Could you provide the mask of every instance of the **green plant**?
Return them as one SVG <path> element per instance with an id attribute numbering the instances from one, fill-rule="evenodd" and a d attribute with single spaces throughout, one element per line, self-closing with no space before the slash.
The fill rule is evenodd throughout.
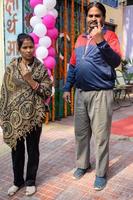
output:
<path id="1" fill-rule="evenodd" d="M 133 81 L 133 59 L 128 58 L 128 59 L 121 60 L 121 64 L 123 73 L 124 73 L 124 77 L 126 81 L 128 84 L 132 82 L 130 81 Z"/>
<path id="2" fill-rule="evenodd" d="M 127 69 L 127 67 L 126 67 L 128 63 L 128 59 L 122 59 L 121 62 L 122 71 L 125 72 Z"/>

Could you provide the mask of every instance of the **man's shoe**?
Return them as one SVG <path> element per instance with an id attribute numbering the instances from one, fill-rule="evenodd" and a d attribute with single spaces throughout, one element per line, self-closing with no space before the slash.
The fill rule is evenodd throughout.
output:
<path id="1" fill-rule="evenodd" d="M 77 168 L 73 175 L 74 178 L 79 179 L 89 170 L 87 169 L 91 169 L 91 164 L 89 167 L 85 169 L 79 168 Z"/>
<path id="2" fill-rule="evenodd" d="M 107 181 L 107 180 L 106 176 L 102 177 L 96 176 L 96 178 L 94 184 L 94 189 L 98 191 L 102 190 L 106 185 Z"/>

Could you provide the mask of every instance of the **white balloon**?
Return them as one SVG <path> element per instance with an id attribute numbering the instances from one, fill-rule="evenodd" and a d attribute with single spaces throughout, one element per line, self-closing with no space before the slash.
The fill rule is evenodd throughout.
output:
<path id="1" fill-rule="evenodd" d="M 51 10 L 49 10 L 47 14 L 49 14 L 55 17 L 56 19 L 58 16 L 58 12 L 55 8 Z"/>
<path id="2" fill-rule="evenodd" d="M 48 55 L 48 51 L 46 47 L 40 46 L 36 49 L 36 57 L 40 59 L 43 59 L 47 57 Z"/>
<path id="3" fill-rule="evenodd" d="M 30 25 L 34 28 L 36 24 L 41 23 L 41 18 L 37 17 L 38 16 L 35 16 L 31 17 L 30 21 Z"/>
<path id="4" fill-rule="evenodd" d="M 47 31 L 47 29 L 45 25 L 41 23 L 37 24 L 36 24 L 33 30 L 34 33 L 39 37 L 44 37 L 42 36 L 46 35 Z"/>
<path id="5" fill-rule="evenodd" d="M 47 10 L 46 6 L 42 4 L 39 4 L 35 6 L 34 11 L 35 15 L 39 17 L 42 17 L 46 15 L 47 14 Z"/>
<path id="6" fill-rule="evenodd" d="M 56 5 L 56 0 L 43 0 L 43 4 L 47 6 L 45 7 L 49 10 L 53 9 Z"/>
<path id="7" fill-rule="evenodd" d="M 42 58 L 37 57 L 40 62 L 43 63 L 43 59 L 40 59 Z"/>
<path id="8" fill-rule="evenodd" d="M 47 36 L 45 36 L 39 39 L 39 45 L 42 46 L 46 46 L 44 47 L 49 48 L 51 46 L 52 42 L 51 38 Z"/>

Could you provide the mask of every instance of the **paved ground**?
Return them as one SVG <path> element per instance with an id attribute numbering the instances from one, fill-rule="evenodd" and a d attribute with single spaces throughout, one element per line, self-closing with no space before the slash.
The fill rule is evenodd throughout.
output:
<path id="1" fill-rule="evenodd" d="M 94 191 L 93 187 L 93 183 L 95 178 L 95 164 L 94 151 L 93 138 L 91 144 L 92 148 L 91 159 L 92 166 L 92 170 L 85 175 L 81 180 L 74 180 L 72 176 L 75 166 L 75 154 L 74 149 L 75 145 L 74 140 L 73 117 L 68 117 L 68 118 L 45 125 L 43 131 L 41 139 L 40 148 L 41 153 L 40 160 L 40 166 L 38 171 L 37 180 L 38 189 L 36 194 L 31 197 L 25 197 L 25 188 L 21 189 L 16 195 L 11 198 L 7 197 L 7 189 L 11 186 L 12 182 L 12 176 L 10 150 L 2 141 L 2 134 L 0 134 L 0 196 L 0 200 L 9 200 L 7 199 L 16 200 L 133 200 L 133 138 L 119 137 L 111 135 L 110 146 L 110 159 L 109 178 L 108 183 L 106 187 L 103 191 L 98 192 Z M 122 108 L 114 112 L 113 120 L 124 118 L 133 114 L 133 106 Z"/>

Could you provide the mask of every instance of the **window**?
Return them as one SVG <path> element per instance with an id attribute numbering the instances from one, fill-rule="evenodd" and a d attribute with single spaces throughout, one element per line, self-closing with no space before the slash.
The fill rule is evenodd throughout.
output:
<path id="1" fill-rule="evenodd" d="M 133 5 L 133 0 L 127 0 L 127 5 Z"/>
<path id="2" fill-rule="evenodd" d="M 107 29 L 113 31 L 114 33 L 117 26 L 116 24 L 113 24 L 106 22 L 105 21 L 105 25 Z"/>

